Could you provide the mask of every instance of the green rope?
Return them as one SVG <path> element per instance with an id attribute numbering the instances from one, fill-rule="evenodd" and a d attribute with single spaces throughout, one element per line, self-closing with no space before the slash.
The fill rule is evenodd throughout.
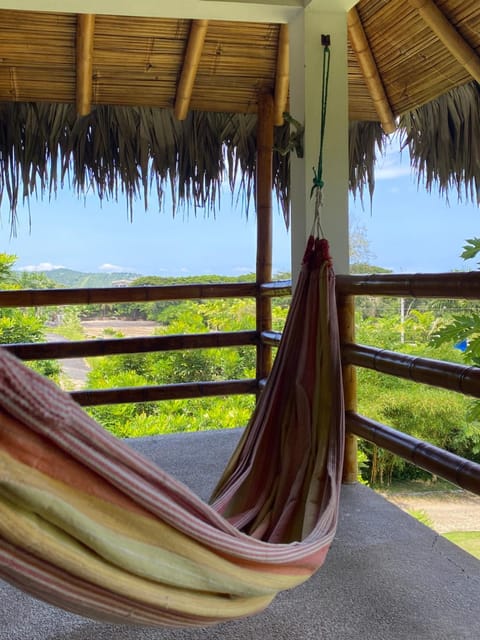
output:
<path id="1" fill-rule="evenodd" d="M 314 175 L 313 180 L 313 184 L 311 192 L 311 198 L 316 188 L 317 189 L 322 189 L 324 185 L 323 176 L 323 151 L 325 131 L 328 91 L 328 87 L 330 67 L 330 56 L 329 39 L 327 35 L 324 46 L 323 61 L 322 86 L 321 111 L 320 138 L 320 143 L 318 163 L 317 169 L 313 168 Z M 323 41 L 324 36 L 322 36 Z"/>

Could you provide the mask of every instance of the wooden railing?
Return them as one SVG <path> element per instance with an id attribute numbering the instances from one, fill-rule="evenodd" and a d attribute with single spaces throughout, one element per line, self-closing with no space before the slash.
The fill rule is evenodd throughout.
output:
<path id="1" fill-rule="evenodd" d="M 356 438 L 362 437 L 423 468 L 480 495 L 480 465 L 412 437 L 357 413 L 356 368 L 361 367 L 480 398 L 480 368 L 407 355 L 355 343 L 355 295 L 403 297 L 480 299 L 480 274 L 474 273 L 400 276 L 396 275 L 352 276 L 337 276 L 337 289 L 345 394 L 347 437 L 344 478 L 347 483 L 357 479 L 357 461 Z M 0 307 L 32 307 L 54 305 L 130 302 L 149 302 L 163 300 L 254 297 L 257 301 L 257 311 L 265 307 L 258 301 L 272 297 L 290 295 L 290 282 L 273 282 L 259 285 L 254 283 L 176 285 L 156 287 L 129 287 L 125 288 L 25 291 L 0 291 Z M 277 346 L 281 335 L 268 328 L 263 331 L 257 317 L 257 328 L 251 331 L 92 340 L 38 344 L 8 345 L 8 349 L 24 360 L 81 357 L 215 347 L 250 346 L 258 351 Z M 257 356 L 257 376 L 253 379 L 174 384 L 133 388 L 76 391 L 72 394 L 81 405 L 110 404 L 250 393 L 257 394 L 264 384 L 265 361 Z"/>
<path id="2" fill-rule="evenodd" d="M 275 296 L 286 296 L 291 294 L 291 283 L 287 281 L 262 284 L 244 283 L 177 285 L 115 288 L 34 290 L 24 291 L 14 290 L 0 291 L 0 307 L 12 307 L 21 308 L 72 305 L 107 304 L 127 302 L 144 302 L 222 298 L 242 298 L 251 297 L 257 299 L 257 310 L 260 306 L 258 300 L 269 300 Z M 281 335 L 272 331 L 266 323 L 267 329 L 263 332 L 256 330 L 246 331 L 172 335 L 129 338 L 117 338 L 45 343 L 5 345 L 5 348 L 23 360 L 59 359 L 180 350 L 250 346 L 255 347 L 258 353 L 277 345 Z M 264 358 L 257 355 L 257 373 L 254 379 L 196 382 L 115 389 L 89 390 L 76 391 L 71 394 L 80 405 L 87 406 L 94 405 L 192 398 L 217 395 L 258 394 L 268 373 Z"/>
<path id="3" fill-rule="evenodd" d="M 462 273 L 402 275 L 392 274 L 383 274 L 364 276 L 337 276 L 337 284 L 345 391 L 347 440 L 344 478 L 348 482 L 354 481 L 356 474 L 356 436 L 361 437 L 389 451 L 426 470 L 480 495 L 480 465 L 358 414 L 356 403 L 356 367 L 363 367 L 394 376 L 480 398 L 480 368 L 407 355 L 373 347 L 356 344 L 353 318 L 354 298 L 359 295 L 420 298 L 445 298 L 480 299 L 480 274 L 475 272 Z"/>

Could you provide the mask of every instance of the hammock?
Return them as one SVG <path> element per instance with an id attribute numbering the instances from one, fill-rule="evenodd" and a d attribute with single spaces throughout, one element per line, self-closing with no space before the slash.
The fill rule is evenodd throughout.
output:
<path id="1" fill-rule="evenodd" d="M 211 505 L 206 505 L 194 493 L 100 427 L 64 392 L 28 368 L 5 350 L 0 350 L 0 577 L 37 597 L 62 608 L 94 619 L 150 625 L 202 626 L 253 614 L 265 608 L 279 592 L 304 582 L 322 565 L 336 528 L 343 453 L 344 411 L 334 280 L 326 241 L 310 238 L 274 367 L 250 422 L 213 495 Z"/>

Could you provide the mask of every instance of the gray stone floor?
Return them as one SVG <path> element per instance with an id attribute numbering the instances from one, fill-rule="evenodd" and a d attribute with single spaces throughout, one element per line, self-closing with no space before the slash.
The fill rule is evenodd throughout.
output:
<path id="1" fill-rule="evenodd" d="M 118 626 L 93 622 L 51 607 L 35 600 L 0 581 L 0 640 L 230 640 L 256 639 L 295 640 L 478 640 L 480 636 L 480 563 L 367 488 L 356 485 L 343 487 L 340 520 L 337 536 L 322 569 L 304 585 L 280 595 L 267 611 L 252 618 L 202 629 L 180 630 Z M 155 437 L 136 440 L 132 444 L 207 499 L 240 433 L 235 430 Z"/>

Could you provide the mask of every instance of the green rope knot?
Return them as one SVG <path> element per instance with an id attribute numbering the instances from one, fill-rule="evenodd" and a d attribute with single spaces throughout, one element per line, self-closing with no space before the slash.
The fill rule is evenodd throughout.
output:
<path id="1" fill-rule="evenodd" d="M 323 179 L 319 175 L 314 166 L 313 169 L 313 173 L 314 173 L 312 189 L 311 190 L 310 197 L 312 198 L 314 193 L 316 189 L 323 189 L 324 185 L 324 183 Z"/>

